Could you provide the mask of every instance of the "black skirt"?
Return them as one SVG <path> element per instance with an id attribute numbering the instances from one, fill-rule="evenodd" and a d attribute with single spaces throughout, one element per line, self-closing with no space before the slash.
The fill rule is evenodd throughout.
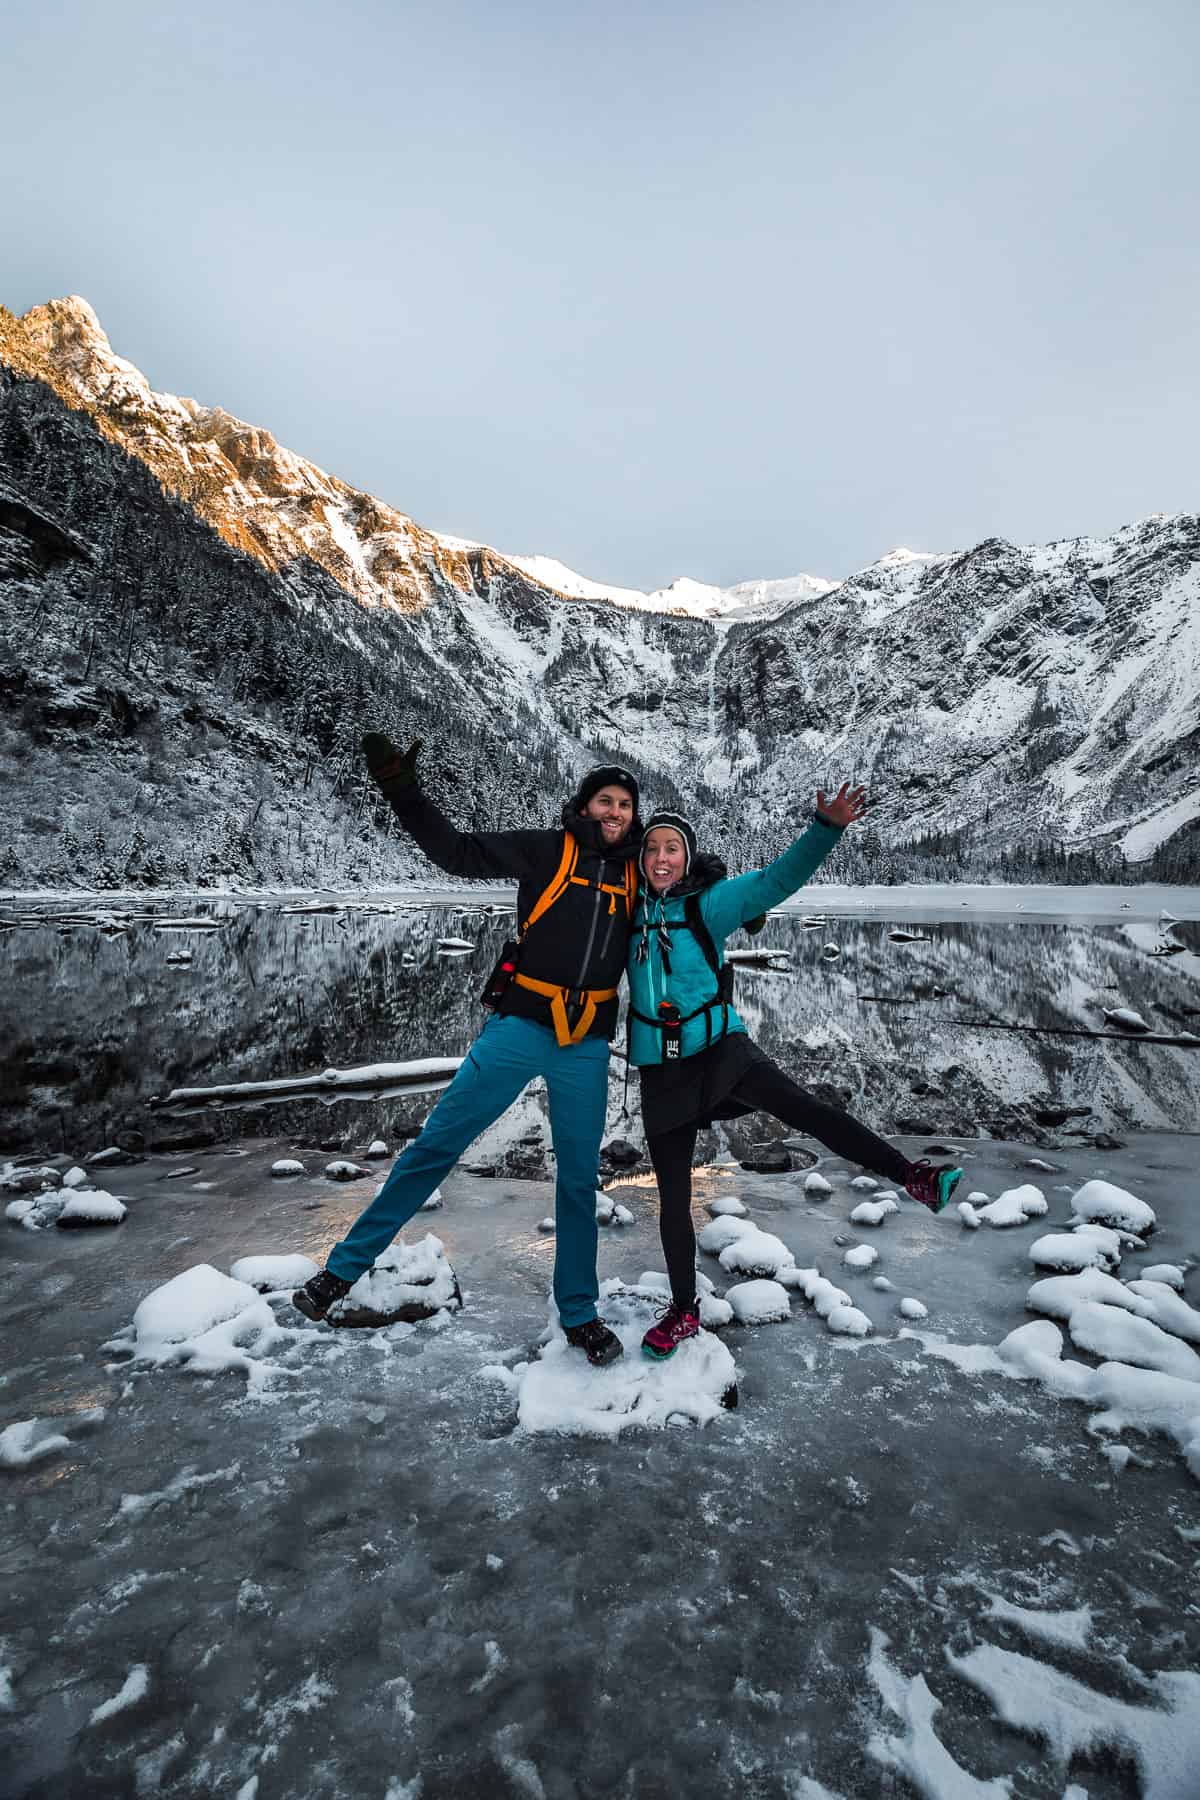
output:
<path id="1" fill-rule="evenodd" d="M 742 1116 L 754 1109 L 731 1097 L 746 1071 L 756 1063 L 771 1061 L 743 1030 L 724 1035 L 704 1050 L 692 1056 L 674 1061 L 640 1066 L 643 1125 L 647 1136 L 656 1136 L 693 1122 L 701 1129 L 715 1120 Z"/>

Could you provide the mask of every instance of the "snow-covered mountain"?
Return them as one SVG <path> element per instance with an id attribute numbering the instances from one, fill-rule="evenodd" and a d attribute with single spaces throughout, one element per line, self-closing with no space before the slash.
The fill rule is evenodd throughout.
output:
<path id="1" fill-rule="evenodd" d="M 551 557 L 518 555 L 507 559 L 540 584 L 568 597 L 607 602 L 632 608 L 728 622 L 773 618 L 796 601 L 815 598 L 833 590 L 838 583 L 807 574 L 776 580 L 745 581 L 723 589 L 682 576 L 665 588 L 648 592 L 603 585 L 582 576 Z"/>
<path id="2" fill-rule="evenodd" d="M 684 579 L 653 595 L 605 587 L 546 557 L 513 556 L 426 528 L 281 447 L 268 432 L 193 401 L 159 393 L 111 348 L 87 302 L 73 298 L 0 318 L 0 591 L 11 668 L 0 689 L 11 719 L 10 868 L 32 868 L 58 818 L 78 845 L 95 806 L 114 793 L 111 831 L 130 813 L 166 832 L 168 807 L 138 806 L 155 768 L 142 740 L 154 735 L 176 755 L 198 712 L 208 723 L 209 781 L 195 784 L 196 838 L 237 837 L 259 875 L 302 878 L 383 874 L 354 746 L 364 723 L 425 736 L 432 783 L 459 815 L 511 823 L 553 812 L 546 799 L 598 754 L 616 753 L 642 770 L 655 797 L 692 804 L 739 858 L 766 853 L 804 812 L 815 788 L 856 773 L 876 794 L 873 828 L 842 854 L 842 872 L 921 874 L 896 856 L 906 843 L 980 871 L 1057 846 L 1146 861 L 1165 844 L 1193 844 L 1200 803 L 1200 518 L 1154 516 L 1111 536 L 1023 548 L 994 538 L 958 554 L 897 551 L 839 584 L 808 575 L 718 589 Z M 40 754 L 68 736 L 87 797 L 62 790 L 67 764 Z M 407 851 L 389 843 L 387 869 L 403 873 Z"/>

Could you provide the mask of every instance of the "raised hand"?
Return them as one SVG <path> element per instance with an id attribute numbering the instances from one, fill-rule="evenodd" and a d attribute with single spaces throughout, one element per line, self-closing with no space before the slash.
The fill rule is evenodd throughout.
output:
<path id="1" fill-rule="evenodd" d="M 422 746 L 422 740 L 415 740 L 404 753 L 399 752 L 389 738 L 380 733 L 368 732 L 362 737 L 362 748 L 370 774 L 374 780 L 400 786 L 411 786 L 417 781 L 416 762 Z"/>
<path id="2" fill-rule="evenodd" d="M 835 796 L 829 800 L 820 789 L 816 796 L 817 808 L 819 815 L 833 825 L 843 828 L 860 818 L 866 809 L 867 797 L 865 788 L 860 785 L 851 786 L 849 782 L 843 782 Z"/>

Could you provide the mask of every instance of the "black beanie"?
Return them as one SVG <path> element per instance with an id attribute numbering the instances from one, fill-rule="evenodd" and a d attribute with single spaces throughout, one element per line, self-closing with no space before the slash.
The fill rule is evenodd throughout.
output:
<path id="1" fill-rule="evenodd" d="M 588 771 L 582 779 L 572 804 L 574 810 L 579 813 L 583 812 L 591 798 L 605 786 L 618 786 L 627 790 L 632 796 L 635 819 L 638 812 L 640 795 L 637 780 L 629 770 L 616 765 L 596 767 Z"/>
<path id="2" fill-rule="evenodd" d="M 684 841 L 686 857 L 683 876 L 684 880 L 691 870 L 697 854 L 697 835 L 694 827 L 682 814 L 666 810 L 654 813 L 644 826 L 643 848 L 639 857 L 639 868 L 645 877 L 646 842 L 651 831 L 657 827 L 669 828 L 677 832 Z"/>

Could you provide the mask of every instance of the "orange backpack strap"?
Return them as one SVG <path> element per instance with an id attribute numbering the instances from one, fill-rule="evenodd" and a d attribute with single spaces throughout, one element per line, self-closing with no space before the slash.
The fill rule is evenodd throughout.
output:
<path id="1" fill-rule="evenodd" d="M 637 897 L 638 879 L 636 862 L 631 858 L 626 864 L 625 899 L 627 917 L 632 920 Z"/>
<path id="2" fill-rule="evenodd" d="M 536 921 L 559 899 L 569 883 L 578 859 L 579 849 L 578 843 L 569 831 L 564 831 L 564 845 L 559 865 L 549 884 L 538 898 L 521 928 L 519 936 L 521 940 Z"/>

